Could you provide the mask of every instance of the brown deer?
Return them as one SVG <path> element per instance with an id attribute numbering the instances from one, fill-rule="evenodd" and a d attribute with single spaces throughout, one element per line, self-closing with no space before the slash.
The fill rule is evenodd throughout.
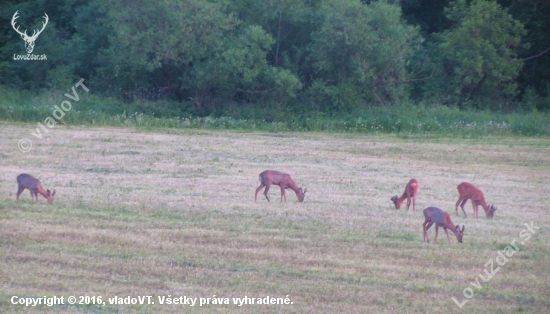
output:
<path id="1" fill-rule="evenodd" d="M 40 194 L 46 198 L 49 204 L 53 203 L 56 191 L 54 190 L 52 194 L 49 190 L 45 190 L 39 180 L 28 174 L 23 173 L 17 176 L 18 189 L 16 198 L 18 203 L 19 197 L 25 188 L 29 190 L 31 194 L 31 198 L 34 202 L 35 198 L 38 204 L 38 194 Z"/>
<path id="2" fill-rule="evenodd" d="M 473 185 L 467 182 L 463 182 L 457 186 L 459 197 L 455 207 L 456 214 L 458 218 L 458 209 L 459 203 L 467 219 L 467 215 L 464 209 L 465 203 L 471 198 L 474 211 L 475 217 L 478 218 L 478 206 L 481 205 L 486 213 L 486 217 L 489 219 L 493 218 L 495 211 L 498 209 L 492 205 L 488 206 L 485 200 L 483 192 L 477 188 Z"/>
<path id="3" fill-rule="evenodd" d="M 401 197 L 398 198 L 395 194 L 391 199 L 393 202 L 395 206 L 396 210 L 399 210 L 404 200 L 407 199 L 407 209 L 408 211 L 411 203 L 411 199 L 412 197 L 413 211 L 414 212 L 416 211 L 415 206 L 418 190 L 419 184 L 418 186 L 418 181 L 414 178 L 412 178 L 407 184 L 405 188 L 405 190 Z"/>
<path id="4" fill-rule="evenodd" d="M 285 189 L 291 188 L 295 192 L 299 202 L 303 202 L 307 189 L 298 188 L 294 181 L 289 174 L 283 173 L 278 171 L 270 170 L 266 170 L 259 174 L 260 186 L 256 189 L 255 196 L 255 202 L 257 202 L 257 195 L 260 190 L 265 186 L 264 194 L 269 203 L 268 191 L 272 185 L 279 185 L 281 192 L 281 203 L 284 197 L 286 203 L 286 196 Z"/>
<path id="5" fill-rule="evenodd" d="M 423 224 L 423 231 L 424 241 L 429 242 L 428 230 L 435 222 L 436 228 L 434 244 L 437 242 L 438 232 L 438 228 L 441 227 L 443 228 L 447 236 L 450 245 L 450 238 L 447 229 L 450 229 L 455 235 L 459 243 L 462 243 L 463 236 L 465 227 L 463 225 L 461 230 L 458 225 L 455 226 L 452 221 L 449 214 L 436 207 L 427 207 L 423 212 L 425 217 L 425 221 Z"/>

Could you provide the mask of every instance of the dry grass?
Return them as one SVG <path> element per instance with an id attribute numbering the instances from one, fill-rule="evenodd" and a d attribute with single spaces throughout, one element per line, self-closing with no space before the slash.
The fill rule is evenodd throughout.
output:
<path id="1" fill-rule="evenodd" d="M 282 306 L 249 305 L 239 308 L 232 305 L 184 308 L 180 305 L 127 305 L 42 307 L 42 311 L 57 312 L 132 313 L 186 312 L 307 313 L 336 312 L 345 313 L 474 313 L 549 312 L 550 250 L 548 244 L 550 217 L 546 206 L 550 193 L 550 139 L 529 139 L 490 138 L 473 140 L 411 138 L 403 139 L 392 136 L 348 136 L 313 134 L 273 134 L 172 130 L 157 133 L 122 129 L 90 129 L 57 127 L 42 141 L 31 136 L 35 124 L 3 124 L 0 152 L 0 313 L 34 311 L 10 304 L 10 296 L 79 295 L 123 296 L 160 295 L 203 297 L 281 297 L 290 296 L 294 304 Z M 463 300 L 462 292 L 484 268 L 485 263 L 519 235 L 524 223 L 532 221 L 541 228 L 492 279 L 484 284 L 460 311 L 450 297 Z M 422 243 L 422 208 L 435 205 L 451 213 L 454 223 L 466 225 L 464 244 L 448 243 L 442 231 L 437 244 Z M 288 203 L 279 204 L 279 187 L 271 188 L 271 204 L 259 195 L 258 204 L 253 201 L 259 173 L 268 168 L 291 173 L 298 185 L 309 188 L 305 203 L 298 203 L 293 192 L 287 192 Z M 488 202 L 498 206 L 494 221 L 472 218 L 471 202 L 467 204 L 468 219 L 455 217 L 456 186 L 465 180 L 473 183 L 484 191 Z M 37 176 L 46 188 L 58 189 L 53 207 L 41 197 L 41 205 L 31 204 L 29 192 L 25 191 L 19 204 L 15 204 L 16 176 L 23 171 Z M 416 177 L 420 184 L 417 212 L 395 211 L 389 196 L 402 193 L 409 178 Z M 25 154 L 18 152 L 17 141 L 21 138 L 33 138 L 34 150 Z"/>

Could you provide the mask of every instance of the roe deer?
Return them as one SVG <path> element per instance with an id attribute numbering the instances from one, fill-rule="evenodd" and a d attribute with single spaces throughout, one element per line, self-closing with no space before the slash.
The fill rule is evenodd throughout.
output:
<path id="1" fill-rule="evenodd" d="M 449 214 L 436 207 L 427 207 L 423 212 L 425 217 L 425 221 L 423 224 L 423 230 L 424 242 L 427 238 L 427 242 L 429 243 L 429 239 L 428 230 L 435 222 L 436 226 L 436 230 L 434 243 L 438 242 L 437 241 L 438 233 L 438 228 L 441 227 L 443 228 L 447 236 L 450 245 L 450 238 L 447 229 L 451 229 L 451 230 L 455 235 L 459 243 L 462 243 L 462 240 L 465 227 L 463 225 L 461 230 L 458 225 L 455 226 L 452 222 Z"/>
<path id="2" fill-rule="evenodd" d="M 295 192 L 299 202 L 303 202 L 305 194 L 307 191 L 307 189 L 303 190 L 297 186 L 289 174 L 283 173 L 278 171 L 270 170 L 266 170 L 259 174 L 260 186 L 256 189 L 255 196 L 255 202 L 257 202 L 257 195 L 260 190 L 265 186 L 264 194 L 269 203 L 268 191 L 272 185 L 279 185 L 281 192 L 281 203 L 284 197 L 286 203 L 286 196 L 285 189 L 291 188 Z"/>
<path id="3" fill-rule="evenodd" d="M 40 194 L 46 198 L 49 204 L 53 203 L 56 191 L 54 190 L 52 194 L 49 190 L 45 190 L 39 180 L 28 174 L 23 173 L 17 176 L 18 189 L 16 198 L 18 203 L 19 197 L 22 192 L 26 188 L 31 192 L 31 198 L 34 202 L 35 198 L 38 204 L 38 194 Z"/>
<path id="4" fill-rule="evenodd" d="M 485 212 L 488 219 L 493 218 L 495 211 L 498 209 L 492 205 L 488 206 L 485 200 L 483 192 L 477 188 L 473 185 L 467 182 L 463 182 L 457 186 L 459 197 L 455 207 L 456 214 L 458 218 L 458 209 L 459 203 L 466 218 L 467 215 L 464 209 L 464 206 L 468 199 L 471 199 L 474 211 L 475 217 L 478 218 L 478 205 L 482 206 Z"/>
<path id="5" fill-rule="evenodd" d="M 419 184 L 418 186 L 418 181 L 414 178 L 412 178 L 407 184 L 405 188 L 405 190 L 401 197 L 398 198 L 395 194 L 391 199 L 393 202 L 395 206 L 396 210 L 399 210 L 406 197 L 407 201 L 407 209 L 408 211 L 411 203 L 411 198 L 412 196 L 413 212 L 415 212 L 416 211 L 415 206 L 418 190 Z"/>

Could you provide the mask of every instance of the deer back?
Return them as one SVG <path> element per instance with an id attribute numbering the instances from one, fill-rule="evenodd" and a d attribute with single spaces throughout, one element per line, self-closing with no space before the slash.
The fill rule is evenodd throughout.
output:
<path id="1" fill-rule="evenodd" d="M 436 207 L 429 207 L 423 210 L 423 212 L 426 219 L 426 220 L 431 221 L 437 224 L 444 224 L 446 223 L 445 214 L 449 215 L 440 209 Z"/>
<path id="2" fill-rule="evenodd" d="M 484 201 L 484 195 L 482 191 L 470 183 L 466 182 L 463 182 L 457 186 L 457 189 L 460 195 L 468 198 L 473 200 L 477 200 Z"/>
<path id="3" fill-rule="evenodd" d="M 17 180 L 19 187 L 23 187 L 29 189 L 29 190 L 38 189 L 42 187 L 40 181 L 31 175 L 24 173 L 20 174 L 17 178 Z"/>
<path id="4" fill-rule="evenodd" d="M 294 187 L 295 185 L 294 181 L 293 180 L 290 175 L 279 171 L 271 170 L 267 170 L 259 174 L 260 180 L 260 181 L 264 182 L 264 184 L 268 182 L 275 185 L 281 185 L 285 186 Z"/>

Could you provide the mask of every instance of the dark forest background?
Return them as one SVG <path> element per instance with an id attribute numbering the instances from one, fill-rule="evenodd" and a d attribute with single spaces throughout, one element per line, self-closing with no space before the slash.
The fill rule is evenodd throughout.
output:
<path id="1" fill-rule="evenodd" d="M 445 107 L 468 111 L 520 112 L 549 111 L 550 104 L 550 1 L 544 0 L 398 0 L 390 1 L 328 0 L 242 0 L 122 1 L 100 0 L 7 1 L 3 0 L 0 9 L 0 90 L 37 92 L 45 90 L 65 91 L 83 77 L 95 95 L 122 103 L 144 103 L 170 109 L 176 115 L 254 117 L 275 120 L 286 114 L 353 114 L 367 108 L 409 105 L 426 108 Z M 26 54 L 24 43 L 11 26 L 11 19 L 17 10 L 19 14 L 18 24 L 29 33 L 42 26 L 44 12 L 49 15 L 49 23 L 37 40 L 34 55 L 47 55 L 47 61 L 13 61 L 13 55 Z"/>

